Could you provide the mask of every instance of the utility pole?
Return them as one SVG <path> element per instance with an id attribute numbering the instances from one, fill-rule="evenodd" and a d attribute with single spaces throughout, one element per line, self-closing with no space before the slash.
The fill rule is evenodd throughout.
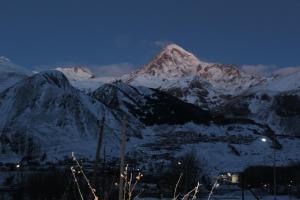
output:
<path id="1" fill-rule="evenodd" d="M 103 115 L 101 122 L 100 120 L 100 124 L 98 121 L 99 128 L 98 143 L 97 141 L 96 153 L 94 165 L 94 173 L 93 175 L 94 187 L 96 187 L 97 171 L 96 173 L 97 169 L 97 165 L 100 159 L 100 153 L 102 145 L 103 139 L 104 132 L 103 134 L 104 126 L 105 118 Z"/>
<path id="2" fill-rule="evenodd" d="M 245 183 L 245 178 L 244 171 L 241 175 L 241 179 L 242 183 L 241 181 L 242 189 L 242 200 L 246 199 L 244 197 Z"/>
<path id="3" fill-rule="evenodd" d="M 274 200 L 278 199 L 277 198 L 277 190 L 276 175 L 276 153 L 275 144 L 273 144 L 273 179 L 274 189 L 273 187 L 274 192 L 273 190 Z"/>
<path id="4" fill-rule="evenodd" d="M 120 147 L 120 171 L 119 188 L 119 200 L 122 200 L 123 196 L 123 192 L 124 182 L 122 175 L 124 172 L 125 161 L 125 157 L 126 139 L 126 135 L 127 121 L 125 117 L 124 118 L 122 124 L 121 136 Z"/>

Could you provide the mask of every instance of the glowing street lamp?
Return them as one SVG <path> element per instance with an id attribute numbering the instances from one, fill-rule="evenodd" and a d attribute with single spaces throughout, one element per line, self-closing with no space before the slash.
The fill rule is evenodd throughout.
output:
<path id="1" fill-rule="evenodd" d="M 267 142 L 267 139 L 265 138 L 261 138 L 262 143 L 263 142 Z"/>
<path id="2" fill-rule="evenodd" d="M 277 188 L 276 183 L 277 185 L 276 180 L 276 151 L 274 143 L 273 145 L 273 181 L 274 187 L 273 191 L 274 190 L 273 192 L 274 200 L 276 200 L 277 193 L 276 190 Z M 265 138 L 261 138 L 261 141 L 265 143 L 266 141 L 267 143 L 267 139 Z"/>

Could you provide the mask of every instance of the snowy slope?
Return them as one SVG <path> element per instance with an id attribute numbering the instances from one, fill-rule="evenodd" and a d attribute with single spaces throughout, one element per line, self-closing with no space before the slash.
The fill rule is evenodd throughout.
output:
<path id="1" fill-rule="evenodd" d="M 113 77 L 97 77 L 86 67 L 57 67 L 59 68 L 55 68 L 55 70 L 61 71 L 68 79 L 73 86 L 83 91 L 88 92 L 94 91 L 96 89 L 102 85 L 106 83 L 111 82 L 116 79 Z"/>
<path id="2" fill-rule="evenodd" d="M 68 79 L 70 80 L 74 80 L 87 79 L 94 78 L 95 76 L 88 68 L 82 67 L 69 67 L 61 68 L 63 67 L 59 67 L 55 69 L 62 72 L 63 72 Z"/>
<path id="3" fill-rule="evenodd" d="M 3 91 L 17 82 L 23 79 L 32 74 L 32 72 L 13 63 L 7 58 L 2 56 L 1 58 L 0 56 L 0 92 Z"/>
<path id="4" fill-rule="evenodd" d="M 179 104 L 175 103 L 172 109 L 162 102 L 166 101 L 169 105 L 173 104 L 170 96 L 162 98 L 159 91 L 139 86 L 137 87 L 127 85 L 121 82 L 117 82 L 112 84 L 106 84 L 94 92 L 92 96 L 96 98 L 113 109 L 121 110 L 140 120 L 146 126 L 140 130 L 143 136 L 142 139 L 134 138 L 129 140 L 128 145 L 128 156 L 138 161 L 142 168 L 148 170 L 150 167 L 156 169 L 155 173 L 161 173 L 162 165 L 167 169 L 169 162 L 188 152 L 195 152 L 198 156 L 205 170 L 210 176 L 214 176 L 221 172 L 228 171 L 241 171 L 250 166 L 266 164 L 267 165 L 272 165 L 272 142 L 270 138 L 267 143 L 262 143 L 260 139 L 263 137 L 269 137 L 274 134 L 270 128 L 264 123 L 260 123 L 240 117 L 226 117 L 205 115 L 209 122 L 201 121 L 196 121 L 200 117 L 188 109 L 189 105 L 184 103 L 184 111 L 178 112 Z M 300 151 L 300 140 L 292 138 L 284 138 L 278 137 L 279 144 L 277 151 L 277 165 L 286 165 L 292 162 L 299 161 Z M 179 122 L 179 119 L 186 114 L 190 117 L 185 121 Z M 176 124 L 166 120 L 168 116 L 170 120 L 176 121 Z M 193 111 L 201 108 L 193 107 Z M 155 120 L 148 123 L 149 118 Z"/>
<path id="5" fill-rule="evenodd" d="M 270 80 L 264 85 L 256 89 L 272 91 L 276 92 L 280 92 L 298 89 L 300 88 L 300 71 L 295 72 L 284 76 L 275 77 Z"/>
<path id="6" fill-rule="evenodd" d="M 267 79 L 267 81 L 259 85 L 253 87 L 239 95 L 233 96 L 222 102 L 222 104 L 215 109 L 221 112 L 225 112 L 229 115 L 241 116 L 253 119 L 257 121 L 269 124 L 278 134 L 293 135 L 298 135 L 299 137 L 300 119 L 300 71 L 296 71 L 296 72 Z"/>
<path id="7" fill-rule="evenodd" d="M 30 75 L 33 73 L 29 70 L 27 70 L 27 69 L 17 65 L 12 62 L 11 61 L 11 60 L 5 57 L 1 56 L 0 57 L 0 73 L 16 73 Z"/>
<path id="8" fill-rule="evenodd" d="M 248 91 L 240 95 L 229 98 L 220 105 L 213 109 L 220 113 L 224 113 L 228 116 L 237 116 L 252 119 L 258 122 L 268 124 L 277 134 L 290 135 L 295 135 L 299 136 L 300 120 L 300 89 L 291 90 L 283 91 L 269 90 L 271 89 L 266 90 L 259 88 L 261 89 L 256 88 Z"/>
<path id="9" fill-rule="evenodd" d="M 149 127 L 143 131 L 144 140 L 137 140 L 131 153 L 138 160 L 142 160 L 141 167 L 147 169 L 154 168 L 155 173 L 160 173 L 163 169 L 167 171 L 169 162 L 177 159 L 182 155 L 192 152 L 196 153 L 200 161 L 199 165 L 209 176 L 214 177 L 223 172 L 238 172 L 250 166 L 261 165 L 272 165 L 273 159 L 272 141 L 268 139 L 267 143 L 260 142 L 265 129 L 253 124 L 228 124 L 221 126 L 212 124 L 209 126 L 201 125 L 197 125 L 193 123 L 188 123 L 171 127 L 164 125 Z M 277 158 L 277 165 L 287 165 L 293 162 L 298 162 L 300 154 L 300 140 L 291 138 L 279 138 L 277 139 L 283 148 L 276 150 Z"/>
<path id="10" fill-rule="evenodd" d="M 106 127 L 119 133 L 119 129 L 120 119 L 116 118 L 116 114 L 112 113 L 109 108 L 71 86 L 66 77 L 60 71 L 46 71 L 34 75 L 18 83 L 4 92 L 0 94 L 0 128 L 1 132 L 0 141 L 1 149 L 4 149 L 5 154 L 0 156 L 2 159 L 7 158 L 14 158 L 19 159 L 30 156 L 33 157 L 40 157 L 46 155 L 47 159 L 61 159 L 74 151 L 85 156 L 94 155 L 97 135 L 99 129 L 97 120 L 101 119 L 105 114 L 106 120 Z M 117 140 L 109 141 L 114 136 L 112 135 L 105 141 L 113 144 Z"/>
<path id="11" fill-rule="evenodd" d="M 140 86 L 137 87 L 131 86 L 120 81 L 109 84 L 105 84 L 92 93 L 92 97 L 100 101 L 109 107 L 116 110 L 121 111 L 136 119 L 145 125 L 162 124 L 181 124 L 192 121 L 196 123 L 208 123 L 212 118 L 209 112 L 202 109 L 192 104 L 186 103 L 166 93 L 161 91 Z"/>

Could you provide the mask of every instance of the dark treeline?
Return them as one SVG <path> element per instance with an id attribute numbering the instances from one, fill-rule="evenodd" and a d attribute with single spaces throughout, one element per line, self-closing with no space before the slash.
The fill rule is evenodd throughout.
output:
<path id="1" fill-rule="evenodd" d="M 20 188 L 12 194 L 13 200 L 77 200 L 81 199 L 78 189 L 71 172 L 70 169 L 52 169 L 51 171 L 43 172 L 35 172 L 24 176 Z M 119 177 L 116 175 L 120 172 L 112 170 L 105 173 L 98 174 L 96 184 L 93 180 L 91 172 L 86 172 L 90 182 L 96 189 L 96 194 L 103 199 L 117 199 L 117 192 L 118 187 L 114 185 Z M 92 194 L 82 174 L 77 170 L 76 175 L 81 192 L 84 197 L 90 197 L 90 199 L 94 199 L 93 198 Z"/>
<path id="2" fill-rule="evenodd" d="M 188 153 L 160 168 L 160 173 L 145 173 L 135 190 L 132 197 L 140 193 L 140 197 L 146 196 L 161 197 L 169 197 L 173 196 L 174 189 L 180 175 L 182 174 L 181 180 L 177 189 L 178 193 L 184 194 L 194 188 L 197 184 L 199 182 L 204 185 L 210 182 L 208 180 L 204 175 L 203 170 L 200 168 L 201 164 L 194 153 Z M 22 182 L 20 184 L 21 186 L 12 194 L 13 200 L 73 200 L 80 199 L 79 192 L 69 167 L 63 168 L 65 169 L 52 167 L 45 171 L 39 171 L 23 174 Z M 93 172 L 89 170 L 85 172 L 91 183 L 96 189 L 96 194 L 102 199 L 109 199 L 111 200 L 118 199 L 118 190 L 119 172 L 118 168 L 104 168 L 99 166 L 97 173 L 97 178 L 95 182 L 93 179 Z M 78 179 L 81 191 L 84 197 L 89 197 L 93 199 L 92 194 L 86 183 L 82 174 L 77 173 L 76 175 Z M 128 173 L 132 174 L 134 178 L 138 172 L 134 170 L 134 168 L 129 167 Z M 203 188 L 201 187 L 199 192 L 201 193 Z M 135 166 L 132 162 L 130 166 Z M 155 185 L 154 189 L 151 185 Z"/>
<path id="3" fill-rule="evenodd" d="M 263 188 L 268 191 L 273 193 L 274 184 L 274 180 L 273 171 L 275 169 L 271 166 L 253 166 L 245 169 L 241 176 L 240 186 L 246 188 Z M 284 166 L 276 167 L 276 176 L 277 194 L 294 194 L 300 197 L 300 163 L 295 163 L 288 166 Z"/>

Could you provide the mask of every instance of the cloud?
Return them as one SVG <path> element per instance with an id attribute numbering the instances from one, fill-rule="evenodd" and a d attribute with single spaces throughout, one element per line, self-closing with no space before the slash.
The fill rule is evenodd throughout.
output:
<path id="1" fill-rule="evenodd" d="M 163 47 L 167 46 L 168 44 L 172 44 L 173 42 L 172 41 L 164 40 L 156 40 L 158 41 L 154 41 L 154 46 L 162 48 Z"/>
<path id="2" fill-rule="evenodd" d="M 281 68 L 274 71 L 273 74 L 275 76 L 284 76 L 294 73 L 298 71 L 300 71 L 300 66 L 294 66 L 296 67 L 291 67 Z"/>
<path id="3" fill-rule="evenodd" d="M 281 67 L 274 65 L 265 65 L 259 64 L 257 65 L 242 65 L 241 68 L 243 71 L 257 75 L 269 77 L 272 76 L 284 76 L 295 72 L 300 70 L 300 66 L 288 67 Z"/>
<path id="4" fill-rule="evenodd" d="M 243 65 L 242 64 L 241 69 L 244 71 L 248 73 L 251 73 L 256 75 L 267 76 L 271 76 L 274 71 L 278 69 L 279 68 L 275 65 L 265 65 L 259 64 L 257 65 Z"/>
<path id="5" fill-rule="evenodd" d="M 120 63 L 104 65 L 101 65 L 87 66 L 87 68 L 91 69 L 93 73 L 94 73 L 99 77 L 118 77 L 131 72 L 135 70 L 136 68 L 133 64 L 125 62 L 124 63 Z"/>

